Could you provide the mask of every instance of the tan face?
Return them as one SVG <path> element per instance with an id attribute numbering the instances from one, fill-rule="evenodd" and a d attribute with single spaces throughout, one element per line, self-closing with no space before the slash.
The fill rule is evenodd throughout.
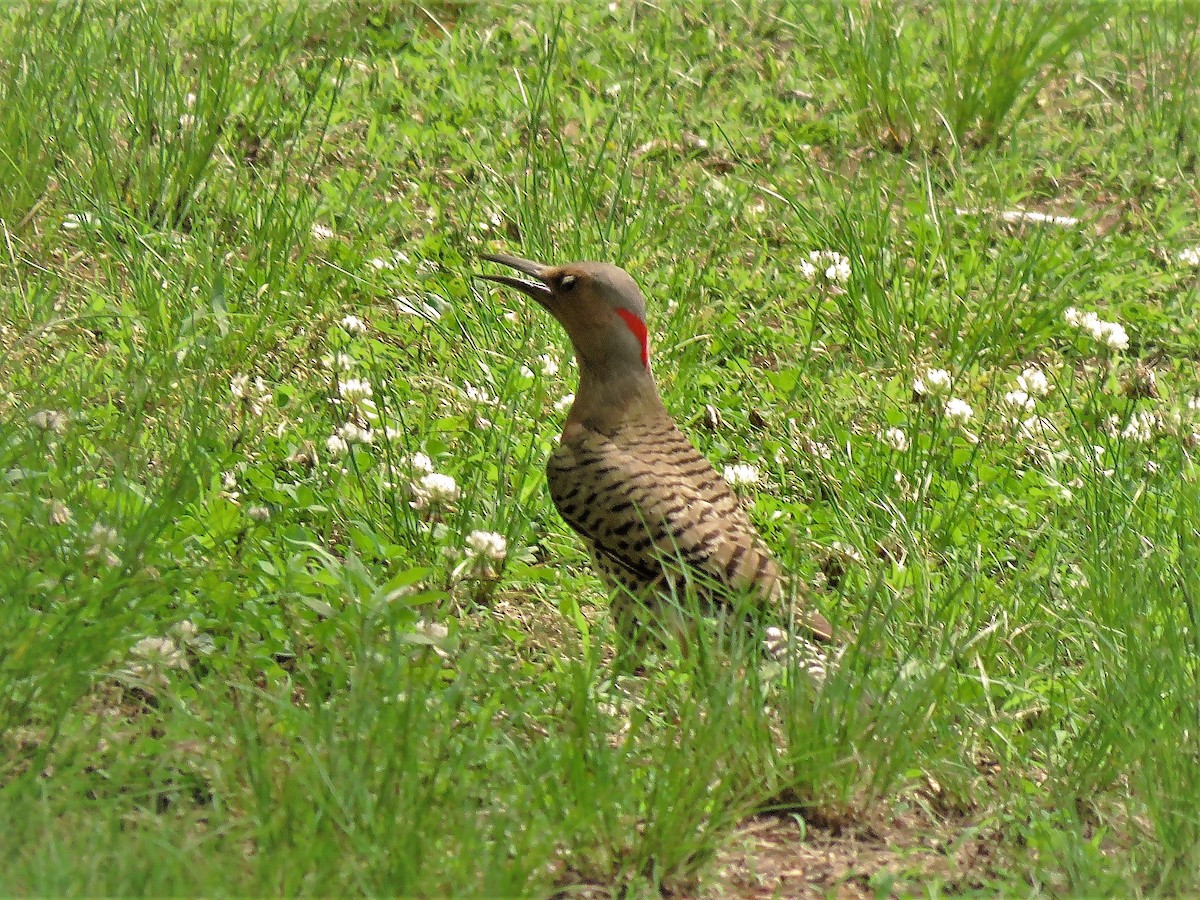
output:
<path id="1" fill-rule="evenodd" d="M 612 265 L 593 262 L 578 262 L 552 267 L 510 255 L 485 255 L 486 259 L 508 266 L 530 276 L 530 280 L 504 275 L 485 275 L 480 277 L 514 288 L 531 297 L 551 313 L 567 332 L 582 364 L 609 367 L 635 364 L 648 369 L 649 361 L 645 316 L 645 301 L 638 286 L 626 272 Z"/>

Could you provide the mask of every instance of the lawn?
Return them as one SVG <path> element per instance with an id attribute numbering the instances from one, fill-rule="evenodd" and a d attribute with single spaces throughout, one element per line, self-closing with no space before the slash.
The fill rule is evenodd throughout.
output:
<path id="1" fill-rule="evenodd" d="M 719 3 L 222 3 L 15 3 L 0 28 L 0 894 L 344 894 L 588 896 L 1172 895 L 1200 889 L 1200 5 L 987 0 Z M 754 639 L 708 619 L 697 624 L 698 652 L 657 654 L 634 676 L 614 666 L 608 600 L 578 540 L 552 508 L 543 472 L 574 390 L 575 365 L 563 332 L 521 296 L 475 278 L 495 251 L 556 263 L 593 258 L 626 267 L 648 296 L 653 368 L 668 409 L 719 471 L 728 469 L 764 538 L 846 638 L 823 684 L 759 655 Z"/>

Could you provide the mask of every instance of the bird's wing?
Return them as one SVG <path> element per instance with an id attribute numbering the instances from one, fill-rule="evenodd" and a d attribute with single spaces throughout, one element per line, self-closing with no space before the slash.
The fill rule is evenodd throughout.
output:
<path id="1" fill-rule="evenodd" d="M 632 573 L 650 580 L 662 572 L 663 561 L 678 558 L 714 581 L 739 591 L 752 591 L 772 600 L 780 595 L 780 570 L 726 482 L 671 422 L 626 429 L 612 437 L 587 430 L 555 452 L 547 469 L 552 498 L 564 519 L 594 545 L 597 551 L 612 557 Z"/>

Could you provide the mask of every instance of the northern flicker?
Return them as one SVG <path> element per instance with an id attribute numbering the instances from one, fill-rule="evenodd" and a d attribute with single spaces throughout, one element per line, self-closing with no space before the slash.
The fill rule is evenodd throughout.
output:
<path id="1" fill-rule="evenodd" d="M 484 258 L 519 271 L 529 279 L 506 275 L 480 276 L 523 292 L 547 310 L 566 331 L 578 359 L 579 383 L 557 447 L 548 461 L 547 476 L 551 497 L 562 518 L 582 537 L 601 576 L 615 589 L 613 612 L 619 630 L 627 641 L 636 639 L 640 618 L 659 607 L 683 567 L 688 569 L 708 601 L 720 606 L 740 597 L 784 611 L 787 584 L 781 570 L 730 487 L 675 423 L 662 402 L 651 371 L 644 296 L 631 276 L 614 265 L 583 261 L 553 267 L 506 254 L 484 254 Z M 810 638 L 831 640 L 832 629 L 824 617 L 812 611 L 797 616 Z"/>

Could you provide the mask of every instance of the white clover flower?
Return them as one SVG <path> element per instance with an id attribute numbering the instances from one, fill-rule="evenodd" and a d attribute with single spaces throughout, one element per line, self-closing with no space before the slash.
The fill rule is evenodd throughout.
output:
<path id="1" fill-rule="evenodd" d="M 448 475 L 432 472 L 422 476 L 414 483 L 413 488 L 414 499 L 413 506 L 418 509 L 422 509 L 432 504 L 441 504 L 450 503 L 457 499 L 459 493 L 457 484 L 454 478 Z"/>
<path id="2" fill-rule="evenodd" d="M 332 455 L 337 456 L 345 454 L 348 450 L 349 446 L 347 441 L 338 433 L 334 433 L 327 438 L 326 443 L 326 448 Z"/>
<path id="3" fill-rule="evenodd" d="M 64 231 L 74 231 L 95 224 L 96 220 L 94 216 L 90 213 L 69 213 L 65 215 L 61 226 Z"/>
<path id="4" fill-rule="evenodd" d="M 238 474 L 236 470 L 230 470 L 221 473 L 222 489 L 220 495 L 224 498 L 229 499 L 236 502 L 241 496 L 241 492 L 238 489 Z"/>
<path id="5" fill-rule="evenodd" d="M 338 382 L 338 392 L 342 399 L 352 406 L 361 406 L 364 401 L 372 397 L 373 391 L 371 384 L 363 379 L 353 378 Z"/>
<path id="6" fill-rule="evenodd" d="M 44 502 L 47 508 L 47 517 L 49 522 L 53 525 L 62 525 L 67 524 L 73 519 L 73 515 L 70 509 L 63 503 L 56 499 L 46 499 Z"/>
<path id="7" fill-rule="evenodd" d="M 568 393 L 557 400 L 554 404 L 555 411 L 561 413 L 567 411 L 573 405 L 576 396 L 572 393 Z"/>
<path id="8" fill-rule="evenodd" d="M 802 277 L 811 282 L 839 286 L 848 283 L 852 274 L 848 258 L 833 250 L 809 251 L 808 260 L 802 260 L 799 264 L 800 273 Z"/>
<path id="9" fill-rule="evenodd" d="M 340 319 L 340 326 L 348 333 L 356 335 L 360 335 L 365 333 L 367 329 L 366 323 L 359 317 L 355 315 L 349 314 Z"/>
<path id="10" fill-rule="evenodd" d="M 422 452 L 415 452 L 408 460 L 408 465 L 414 473 L 426 474 L 430 474 L 434 472 L 434 466 L 432 461 L 429 456 Z"/>
<path id="11" fill-rule="evenodd" d="M 1017 378 L 1017 384 L 1019 389 L 1034 397 L 1047 395 L 1050 390 L 1050 384 L 1045 373 L 1038 367 L 1027 367 Z"/>
<path id="12" fill-rule="evenodd" d="M 1129 341 L 1128 334 L 1121 324 L 1103 320 L 1094 312 L 1081 312 L 1072 306 L 1065 311 L 1064 318 L 1068 324 L 1085 332 L 1096 342 L 1114 350 L 1122 350 L 1128 347 Z"/>
<path id="13" fill-rule="evenodd" d="M 726 465 L 723 474 L 725 481 L 732 486 L 751 485 L 758 483 L 760 479 L 760 472 L 755 466 L 747 464 Z"/>
<path id="14" fill-rule="evenodd" d="M 339 352 L 335 354 L 323 356 L 321 362 L 328 368 L 343 371 L 348 371 L 354 367 L 355 361 L 351 355 L 344 352 Z"/>
<path id="15" fill-rule="evenodd" d="M 319 223 L 314 223 L 311 228 L 311 234 L 316 240 L 326 241 L 331 239 L 335 236 L 335 232 L 331 228 Z"/>
<path id="16" fill-rule="evenodd" d="M 88 538 L 90 545 L 84 556 L 89 558 L 98 559 L 111 569 L 120 565 L 121 561 L 114 551 L 119 544 L 119 537 L 115 529 L 108 527 L 97 522 L 92 525 Z"/>
<path id="17" fill-rule="evenodd" d="M 256 377 L 252 383 L 248 375 L 240 374 L 231 377 L 229 387 L 232 396 L 250 409 L 251 413 L 255 416 L 262 416 L 267 405 L 273 399 L 272 394 L 262 377 Z"/>
<path id="18" fill-rule="evenodd" d="M 30 423 L 35 427 L 41 430 L 61 434 L 65 432 L 67 424 L 67 416 L 59 410 L 41 410 L 30 417 Z"/>
<path id="19" fill-rule="evenodd" d="M 507 556 L 508 551 L 507 542 L 504 536 L 494 532 L 481 530 L 474 530 L 467 537 L 465 543 L 473 556 L 497 562 L 503 561 Z"/>
<path id="20" fill-rule="evenodd" d="M 944 407 L 944 415 L 947 421 L 953 426 L 964 426 L 973 416 L 974 412 L 970 405 L 958 398 L 951 398 L 946 403 Z"/>
<path id="21" fill-rule="evenodd" d="M 1006 393 L 1003 398 L 1006 405 L 1017 411 L 1032 411 L 1035 406 L 1035 400 L 1024 390 L 1014 390 Z"/>
<path id="22" fill-rule="evenodd" d="M 188 668 L 188 663 L 186 658 L 176 642 L 170 637 L 146 637 L 136 643 L 130 650 L 130 655 L 139 658 L 155 668 L 178 669 Z"/>
<path id="23" fill-rule="evenodd" d="M 547 377 L 552 377 L 558 374 L 559 370 L 559 365 L 556 359 L 549 354 L 544 354 L 539 357 L 540 369 L 541 374 Z M 531 379 L 535 377 L 535 373 L 533 369 L 527 366 L 522 366 L 519 371 L 523 377 Z"/>
<path id="24" fill-rule="evenodd" d="M 370 265 L 377 270 L 391 270 L 395 268 L 395 263 L 396 262 L 379 257 L 374 257 L 369 260 L 369 265 Z"/>
<path id="25" fill-rule="evenodd" d="M 365 444 L 373 443 L 374 435 L 371 429 L 360 425 L 354 422 L 347 422 L 338 429 L 337 435 L 341 437 L 345 443 L 349 445 L 358 443 Z"/>
<path id="26" fill-rule="evenodd" d="M 1095 339 L 1100 339 L 1097 337 L 1103 333 L 1105 322 L 1094 312 L 1089 311 L 1081 314 L 1078 318 L 1078 328 L 1089 333 Z"/>
<path id="27" fill-rule="evenodd" d="M 182 647 L 203 655 L 210 655 L 214 649 L 214 643 L 211 635 L 201 633 L 196 625 L 190 620 L 185 619 L 175 624 L 170 631 Z"/>
<path id="28" fill-rule="evenodd" d="M 924 375 L 913 379 L 913 390 L 917 395 L 938 397 L 948 395 L 952 387 L 952 379 L 950 374 L 946 369 L 937 368 L 927 370 Z"/>
<path id="29" fill-rule="evenodd" d="M 1121 324 L 1113 322 L 1101 322 L 1098 330 L 1093 332 L 1094 339 L 1112 349 L 1117 350 L 1122 350 L 1127 348 L 1129 344 L 1128 334 Z"/>
<path id="30" fill-rule="evenodd" d="M 895 451 L 899 452 L 903 452 L 909 448 L 909 441 L 905 432 L 901 428 L 894 427 L 888 429 L 880 435 L 880 439 L 888 446 Z"/>
<path id="31" fill-rule="evenodd" d="M 1143 410 L 1134 413 L 1120 434 L 1122 438 L 1137 443 L 1147 443 L 1151 441 L 1159 424 L 1157 416 L 1151 412 Z"/>
<path id="32" fill-rule="evenodd" d="M 476 387 L 467 382 L 464 386 L 463 391 L 468 400 L 475 403 L 490 405 L 494 405 L 498 402 L 490 396 L 485 390 Z"/>
<path id="33" fill-rule="evenodd" d="M 271 513 L 268 507 L 260 505 L 256 505 L 246 508 L 246 515 L 252 520 L 260 523 L 268 521 L 271 517 Z"/>
<path id="34" fill-rule="evenodd" d="M 1186 266 L 1200 268 L 1200 246 L 1196 247 L 1188 248 L 1179 252 L 1177 258 L 1180 263 Z"/>

